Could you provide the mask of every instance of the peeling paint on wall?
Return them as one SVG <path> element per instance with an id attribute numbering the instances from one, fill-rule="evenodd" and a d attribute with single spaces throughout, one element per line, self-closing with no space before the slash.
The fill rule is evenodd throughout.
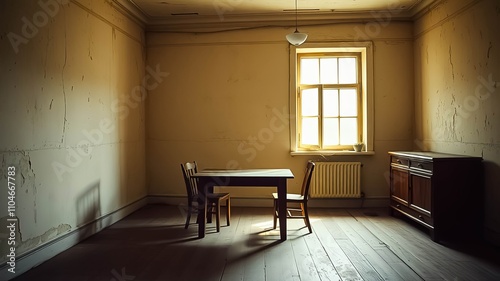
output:
<path id="1" fill-rule="evenodd" d="M 20 241 L 19 245 L 16 249 L 21 253 L 40 245 L 53 239 L 60 235 L 65 233 L 71 230 L 71 225 L 67 224 L 60 224 L 60 225 L 56 227 L 52 227 L 44 233 L 42 235 L 28 239 L 25 241 Z"/>
<path id="2" fill-rule="evenodd" d="M 18 194 L 23 193 L 23 197 L 19 197 L 19 194 L 16 199 L 17 201 L 22 200 L 22 202 L 29 202 L 33 207 L 33 222 L 37 222 L 36 208 L 37 194 L 37 190 L 36 175 L 33 166 L 31 158 L 29 152 L 12 152 L 8 153 L 3 153 L 2 162 L 2 170 L 6 169 L 7 166 L 14 166 L 17 172 L 16 175 L 16 191 Z M 25 207 L 18 206 L 18 212 L 22 212 Z M 8 173 L 2 173 L 5 175 Z"/>
<path id="3" fill-rule="evenodd" d="M 61 224 L 56 227 L 52 227 L 42 234 L 42 235 L 28 239 L 25 241 L 23 241 L 21 228 L 22 228 L 22 224 L 18 217 L 18 222 L 17 227 L 15 234 L 15 242 L 16 254 L 19 255 L 27 251 L 51 240 L 62 234 L 66 233 L 70 231 L 72 227 L 68 224 Z M 0 218 L 0 228 L 3 230 L 0 233 L 0 264 L 7 261 L 7 255 L 10 250 L 10 246 L 3 242 L 8 239 L 8 234 L 6 233 L 8 222 L 7 224 L 7 219 L 11 217 L 5 217 Z"/>
<path id="4" fill-rule="evenodd" d="M 14 167 L 16 172 L 15 177 L 16 196 L 14 200 L 16 202 L 15 211 L 17 221 L 16 230 L 12 232 L 15 236 L 15 246 L 17 254 L 22 252 L 18 249 L 22 242 L 23 236 L 23 225 L 31 225 L 37 223 L 37 184 L 36 180 L 37 176 L 34 168 L 30 153 L 26 152 L 6 152 L 2 153 L 2 180 L 6 180 L 7 170 L 8 167 Z M 0 219 L 0 226 L 1 230 L 0 239 L 2 241 L 0 244 L 0 262 L 6 261 L 6 255 L 11 246 L 7 243 L 3 243 L 3 240 L 9 238 L 7 235 L 7 219 L 12 217 L 5 216 Z M 6 190 L 1 189 L 2 194 L 6 194 Z M 7 184 L 2 184 L 2 187 L 7 186 Z M 2 199 L 6 198 L 2 195 Z M 12 234 L 9 230 L 9 235 Z"/>

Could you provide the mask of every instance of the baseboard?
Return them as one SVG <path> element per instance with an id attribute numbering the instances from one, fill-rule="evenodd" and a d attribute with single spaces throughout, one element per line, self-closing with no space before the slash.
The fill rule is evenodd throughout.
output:
<path id="1" fill-rule="evenodd" d="M 308 206 L 314 208 L 383 208 L 389 206 L 389 197 L 365 197 L 363 198 L 320 198 L 313 198 L 309 200 Z"/>
<path id="2" fill-rule="evenodd" d="M 103 216 L 60 236 L 25 253 L 16 258 L 15 265 L 15 273 L 9 272 L 8 269 L 11 268 L 6 262 L 0 266 L 0 280 L 9 280 L 20 275 L 25 272 L 77 244 L 90 236 L 95 234 L 107 227 L 117 222 L 135 211 L 148 204 L 148 198 L 146 196 L 119 209 L 113 212 Z"/>

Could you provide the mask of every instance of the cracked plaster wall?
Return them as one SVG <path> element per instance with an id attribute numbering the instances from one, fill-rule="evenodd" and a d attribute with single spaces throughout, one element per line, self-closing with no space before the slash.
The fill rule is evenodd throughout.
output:
<path id="1" fill-rule="evenodd" d="M 498 110 L 500 106 L 500 38 L 497 33 L 500 25 L 500 0 L 455 0 L 442 2 L 427 14 L 415 22 L 415 98 L 416 128 L 414 145 L 416 149 L 479 156 L 483 157 L 485 172 L 485 222 L 487 238 L 500 244 L 500 220 L 497 214 L 500 213 L 500 116 Z"/>
<path id="2" fill-rule="evenodd" d="M 142 100 L 130 102 L 131 90 L 140 85 L 145 74 L 144 29 L 112 6 L 109 1 L 96 0 L 78 1 L 19 1 L 9 0 L 0 2 L 0 168 L 0 264 L 6 260 L 7 246 L 6 240 L 7 198 L 7 167 L 16 167 L 16 205 L 15 214 L 18 220 L 16 232 L 16 250 L 19 255 L 99 217 L 114 211 L 146 195 L 145 181 L 144 124 L 144 105 Z M 54 4 L 43 7 L 41 2 Z"/>

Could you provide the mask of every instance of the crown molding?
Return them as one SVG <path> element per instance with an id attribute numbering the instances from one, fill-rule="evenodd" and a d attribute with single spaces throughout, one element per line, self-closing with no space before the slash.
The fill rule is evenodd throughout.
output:
<path id="1" fill-rule="evenodd" d="M 164 17 L 157 17 L 149 16 L 131 0 L 112 0 L 114 4 L 122 10 L 127 11 L 129 15 L 139 22 L 144 26 L 146 31 L 165 32 L 212 32 L 232 30 L 271 27 L 282 27 L 287 28 L 295 26 L 295 13 L 291 12 L 271 13 L 240 14 L 214 15 L 210 16 L 190 15 L 184 15 Z M 394 21 L 413 21 L 414 18 L 426 13 L 437 2 L 441 2 L 441 0 L 423 0 L 408 9 L 402 10 L 360 11 L 300 11 L 298 17 L 299 27 L 343 23 L 367 23 L 375 21 L 387 20 Z"/>
<path id="2" fill-rule="evenodd" d="M 254 15 L 236 16 L 235 15 L 224 17 L 223 21 L 216 17 L 205 17 L 199 16 L 187 17 L 173 21 L 159 18 L 150 20 L 146 27 L 146 31 L 180 32 L 181 31 L 199 32 L 208 31 L 223 31 L 241 29 L 252 29 L 270 27 L 276 27 L 291 28 L 295 26 L 295 14 L 280 14 L 268 15 L 256 14 Z M 411 21 L 411 15 L 407 12 L 396 13 L 380 12 L 368 12 L 346 13 L 348 12 L 338 13 L 304 13 L 299 15 L 298 20 L 298 27 L 317 26 L 322 25 L 348 23 L 367 23 L 377 21 Z"/>
<path id="3" fill-rule="evenodd" d="M 136 4 L 129 0 L 112 0 L 112 5 L 116 8 L 121 12 L 125 14 L 127 14 L 135 21 L 139 23 L 144 26 L 145 26 L 149 23 L 149 19 L 148 17 Z"/>
<path id="4" fill-rule="evenodd" d="M 442 1 L 443 0 L 423 0 L 413 7 L 412 12 L 412 20 L 415 20 L 422 17 L 422 16 L 426 14 L 435 7 L 439 5 Z"/>

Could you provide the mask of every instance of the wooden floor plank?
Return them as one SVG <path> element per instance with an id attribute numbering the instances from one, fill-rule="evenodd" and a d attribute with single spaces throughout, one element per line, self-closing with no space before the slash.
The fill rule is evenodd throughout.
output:
<path id="1" fill-rule="evenodd" d="M 184 271 L 182 275 L 179 275 L 180 280 L 200 280 L 219 281 L 223 273 L 226 263 L 228 250 L 232 243 L 237 225 L 233 226 L 227 226 L 221 223 L 221 228 L 220 232 L 216 232 L 214 219 L 212 223 L 207 225 L 207 233 L 204 239 L 196 239 L 201 241 L 201 245 L 198 245 L 194 250 L 188 264 L 192 269 L 188 271 Z M 232 211 L 232 221 L 239 221 L 239 213 Z M 204 241 L 206 239 L 209 241 Z"/>
<path id="2" fill-rule="evenodd" d="M 410 251 L 419 259 L 424 260 L 432 266 L 434 266 L 434 272 L 438 273 L 443 279 L 452 279 L 463 280 L 464 276 L 478 276 L 482 280 L 489 280 L 487 276 L 495 276 L 495 273 L 490 274 L 486 268 L 478 263 L 474 257 L 437 243 L 433 242 L 427 232 L 423 231 L 414 225 L 405 221 L 398 220 L 394 220 L 389 223 L 382 217 L 380 220 L 384 219 L 383 226 L 387 232 L 397 233 L 401 235 L 401 244 L 405 244 Z M 460 263 L 466 264 L 470 266 L 459 266 Z M 472 278 L 466 278 L 465 280 L 474 279 Z M 480 277 L 482 275 L 487 277 Z"/>
<path id="3" fill-rule="evenodd" d="M 293 255 L 293 251 L 289 240 L 278 243 L 273 247 L 272 247 L 265 250 L 265 268 L 266 280 L 270 280 L 283 281 L 292 280 L 299 281 L 300 279 L 297 267 L 295 265 L 295 259 Z"/>
<path id="4" fill-rule="evenodd" d="M 386 215 L 386 210 L 372 210 L 366 211 L 356 209 L 347 211 L 355 218 L 357 223 L 351 223 L 350 225 L 375 252 L 377 252 L 379 258 L 380 258 L 386 262 L 388 266 L 398 273 L 402 280 L 423 280 L 414 270 L 405 263 L 390 249 L 388 245 L 381 240 L 374 231 L 362 222 L 368 218 L 367 217 L 383 215 L 382 216 Z"/>
<path id="5" fill-rule="evenodd" d="M 324 221 L 325 225 L 335 239 L 337 243 L 349 259 L 363 279 L 368 280 L 383 280 L 383 278 L 372 266 L 368 261 L 360 250 L 360 245 L 356 245 L 351 239 L 346 231 L 347 227 L 345 224 L 347 220 L 351 220 L 353 219 L 351 215 L 347 213 L 343 213 L 342 215 L 332 216 L 332 218 Z"/>
<path id="6" fill-rule="evenodd" d="M 340 218 L 341 223 L 339 225 L 343 230 L 362 255 L 381 277 L 386 280 L 404 280 L 395 269 L 390 266 L 384 259 L 379 256 L 377 251 L 375 251 L 373 247 L 380 247 L 381 241 L 374 236 L 369 230 L 353 218 Z"/>
<path id="7" fill-rule="evenodd" d="M 345 210 L 327 209 L 325 210 L 321 210 L 321 213 L 323 217 L 332 218 L 336 218 L 334 219 L 323 219 L 323 223 L 328 225 L 328 230 L 332 237 L 336 239 L 348 239 L 348 237 L 343 231 L 337 224 L 337 218 L 341 218 L 343 217 L 350 216 Z"/>
<path id="8" fill-rule="evenodd" d="M 237 240 L 243 235 L 248 235 L 249 233 L 251 219 L 251 215 L 247 214 L 242 214 L 236 225 L 232 224 L 237 229 L 235 233 L 235 240 L 233 246 L 228 251 L 228 258 L 224 272 L 222 276 L 222 281 L 243 280 L 245 261 L 239 257 L 246 255 L 246 248 L 241 246 L 234 247 L 234 245 L 242 245 L 243 242 Z"/>
<path id="9" fill-rule="evenodd" d="M 384 246 L 382 247 L 374 249 L 382 259 L 387 262 L 387 264 L 391 266 L 402 278 L 402 280 L 409 281 L 419 281 L 423 280 L 412 268 L 403 262 L 388 248 L 388 247 Z"/>
<path id="10" fill-rule="evenodd" d="M 476 276 L 480 280 L 494 280 L 498 279 L 498 273 L 495 269 L 490 270 L 488 265 L 473 256 L 435 242 L 431 240 L 427 231 L 423 231 L 418 227 L 410 222 L 382 215 L 377 218 L 372 218 L 372 220 L 379 220 L 382 228 L 389 233 L 399 233 L 401 241 L 399 243 L 407 246 L 415 257 L 425 262 L 430 267 L 429 270 L 439 275 L 440 279 L 475 280 Z M 432 279 L 439 279 L 434 275 Z M 411 265 L 416 269 L 415 263 Z M 426 280 L 432 278 L 426 277 Z"/>
<path id="11" fill-rule="evenodd" d="M 351 213 L 356 214 L 355 218 L 375 235 L 404 263 L 411 267 L 419 276 L 425 280 L 443 280 L 442 276 L 436 273 L 436 268 L 417 258 L 401 241 L 399 234 L 390 233 L 386 231 L 385 225 L 393 222 L 393 218 L 385 216 L 383 217 L 366 217 L 359 211 L 350 210 Z"/>
<path id="12" fill-rule="evenodd" d="M 335 268 L 326 251 L 322 246 L 320 241 L 315 233 L 305 236 L 304 239 L 311 255 L 311 257 L 316 267 L 319 276 L 322 281 L 340 281 L 341 279 Z"/>
<path id="13" fill-rule="evenodd" d="M 341 248 L 348 257 L 351 262 L 361 276 L 365 280 L 384 280 L 365 258 L 353 242 L 349 240 L 342 239 L 337 241 L 337 242 Z"/>
<path id="14" fill-rule="evenodd" d="M 313 224 L 313 228 L 322 246 L 325 250 L 329 257 L 332 263 L 340 277 L 344 280 L 352 280 L 354 281 L 363 280 L 363 279 L 347 256 L 339 245 L 335 239 L 328 230 L 328 226 L 324 222 L 330 219 L 325 218 Z"/>
<path id="15" fill-rule="evenodd" d="M 233 281 L 234 280 L 240 280 L 265 281 L 265 267 L 263 250 L 264 251 L 266 246 L 259 236 L 260 229 L 256 229 L 255 224 L 260 222 L 261 213 L 248 213 L 241 216 L 235 235 L 235 239 L 231 248 L 228 254 L 228 261 L 224 273 L 221 280 Z M 256 241 L 261 241 L 258 245 Z M 270 244 L 272 242 L 265 242 Z"/>
<path id="16" fill-rule="evenodd" d="M 299 274 L 300 280 L 309 280 L 313 281 L 317 280 L 317 281 L 321 280 L 319 276 L 318 271 L 314 262 L 311 256 L 309 249 L 306 244 L 304 237 L 293 238 L 290 242 L 292 247 L 293 254 L 295 258 L 295 263 Z M 310 234 L 306 234 L 305 236 L 312 235 Z"/>
<path id="17" fill-rule="evenodd" d="M 436 245 L 432 245 L 432 242 L 429 237 L 422 237 L 422 233 L 413 227 L 408 227 L 408 225 L 400 224 L 387 223 L 385 228 L 386 232 L 391 233 L 399 240 L 399 244 L 403 245 L 407 249 L 418 259 L 422 261 L 427 260 L 431 268 L 432 272 L 436 273 L 444 279 L 447 280 L 453 280 L 465 275 L 465 272 L 461 272 L 464 268 L 444 267 L 442 265 L 443 261 L 451 265 L 453 264 L 451 261 L 449 256 L 445 255 L 440 251 L 431 251 L 432 247 L 437 247 Z M 428 239 L 427 243 L 423 244 L 421 238 Z"/>
<path id="18" fill-rule="evenodd" d="M 500 280 L 500 272 L 492 272 L 488 270 L 486 270 L 475 262 L 474 261 L 468 262 L 460 261 L 455 263 L 457 267 L 465 268 L 467 269 L 466 274 L 465 276 L 462 276 L 464 280 Z"/>

